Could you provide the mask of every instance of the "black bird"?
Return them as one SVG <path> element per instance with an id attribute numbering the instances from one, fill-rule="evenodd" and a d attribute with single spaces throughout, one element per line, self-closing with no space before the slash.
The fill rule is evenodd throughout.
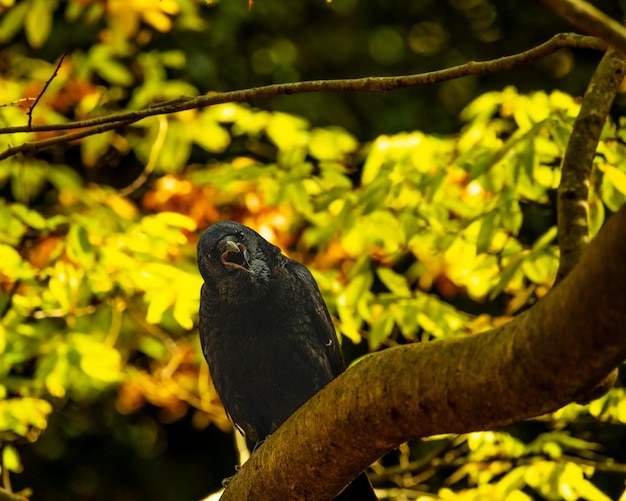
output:
<path id="1" fill-rule="evenodd" d="M 199 318 L 200 337 L 204 355 L 208 363 L 215 387 L 227 413 L 240 431 L 258 444 L 277 428 L 297 409 L 329 382 L 344 370 L 344 363 L 332 322 L 315 280 L 305 266 L 284 256 L 280 250 L 251 229 L 236 222 L 226 221 L 210 226 L 200 238 L 198 245 L 198 266 L 204 281 L 201 291 Z M 367 476 L 363 472 L 335 500 L 377 500 Z"/>

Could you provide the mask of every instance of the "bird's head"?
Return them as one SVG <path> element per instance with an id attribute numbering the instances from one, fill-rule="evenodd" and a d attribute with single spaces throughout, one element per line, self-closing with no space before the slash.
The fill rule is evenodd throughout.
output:
<path id="1" fill-rule="evenodd" d="M 235 296 L 231 299 L 239 296 L 239 289 L 248 288 L 251 284 L 254 289 L 265 289 L 269 283 L 273 270 L 277 266 L 281 265 L 283 257 L 278 248 L 268 242 L 252 229 L 238 223 L 230 221 L 225 221 L 213 225 L 204 232 L 198 243 L 198 264 L 199 270 L 206 284 L 226 297 Z"/>

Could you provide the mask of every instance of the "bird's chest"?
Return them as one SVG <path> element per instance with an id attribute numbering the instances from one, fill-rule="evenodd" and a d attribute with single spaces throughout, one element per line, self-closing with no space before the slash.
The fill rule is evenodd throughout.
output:
<path id="1" fill-rule="evenodd" d="M 252 373 L 256 371 L 262 371 L 266 368 L 288 364 L 302 347 L 302 337 L 307 334 L 299 330 L 292 320 L 292 316 L 283 311 L 280 306 L 267 302 L 257 305 L 249 305 L 245 308 L 229 309 L 224 307 L 218 315 L 211 315 L 205 349 L 205 353 L 213 372 L 224 372 L 231 375 L 236 372 Z"/>

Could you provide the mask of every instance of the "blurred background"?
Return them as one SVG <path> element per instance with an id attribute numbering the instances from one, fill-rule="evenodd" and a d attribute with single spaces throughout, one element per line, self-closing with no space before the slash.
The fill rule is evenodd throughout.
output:
<path id="1" fill-rule="evenodd" d="M 238 459 L 232 429 L 211 386 L 197 337 L 197 312 L 200 281 L 195 265 L 195 246 L 199 232 L 217 220 L 234 219 L 248 224 L 312 269 L 336 321 L 347 361 L 398 344 L 476 333 L 503 322 L 544 295 L 552 285 L 558 263 L 554 205 L 558 168 L 578 106 L 601 53 L 566 49 L 513 71 L 458 79 L 438 85 L 381 93 L 300 94 L 146 119 L 125 128 L 0 161 L 0 350 L 0 431 L 3 486 L 32 489 L 38 500 L 177 500 L 201 498 L 220 488 L 222 478 L 232 475 Z M 33 125 L 62 123 L 148 107 L 168 99 L 304 80 L 413 74 L 519 53 L 572 28 L 537 1 L 465 0 L 402 2 L 391 0 L 222 1 L 178 0 L 0 0 L 0 127 L 25 125 L 35 97 L 50 83 L 32 113 Z M 412 442 L 383 458 L 369 473 L 384 499 L 617 499 L 625 489 L 626 399 L 620 385 L 603 399 L 501 430 Z M 624 201 L 624 150 L 619 97 L 593 181 L 592 231 Z M 0 135 L 0 150 L 23 143 L 57 136 L 59 131 Z M 623 2 L 596 2 L 608 15 L 621 19 Z"/>

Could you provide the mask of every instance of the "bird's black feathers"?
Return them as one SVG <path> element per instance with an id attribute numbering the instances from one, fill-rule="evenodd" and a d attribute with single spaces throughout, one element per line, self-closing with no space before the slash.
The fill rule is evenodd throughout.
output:
<path id="1" fill-rule="evenodd" d="M 252 440 L 263 440 L 279 426 L 300 406 L 344 370 L 343 360 L 332 322 L 315 280 L 305 266 L 284 256 L 277 247 L 271 244 L 250 228 L 228 220 L 214 225 L 204 232 L 198 243 L 198 266 L 204 281 L 201 292 L 199 323 L 201 343 L 217 391 L 227 412 L 235 424 Z M 366 478 L 358 483 L 367 491 L 352 499 L 376 499 Z"/>

